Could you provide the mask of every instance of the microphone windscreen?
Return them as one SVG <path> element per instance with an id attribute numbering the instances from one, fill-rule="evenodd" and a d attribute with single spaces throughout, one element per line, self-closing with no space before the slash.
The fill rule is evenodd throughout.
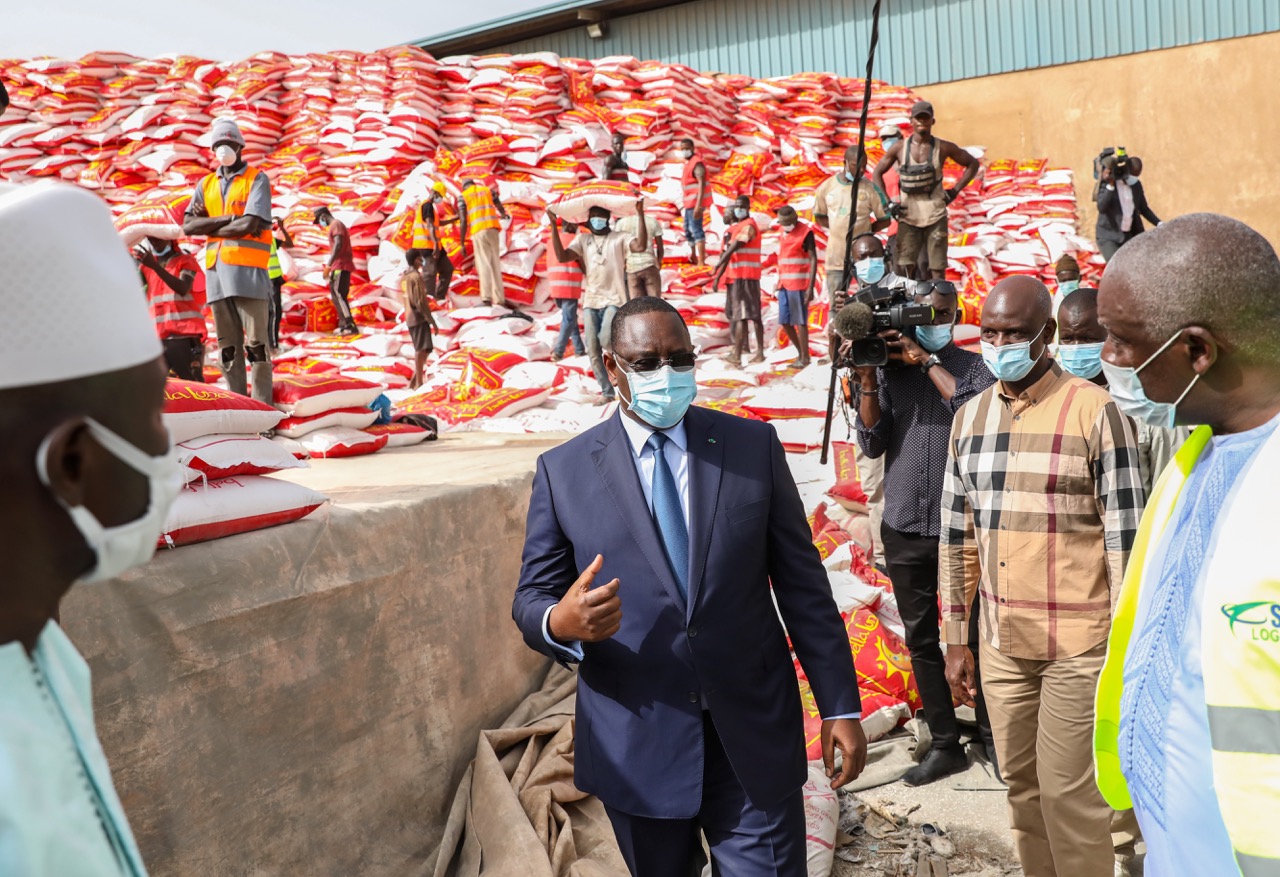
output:
<path id="1" fill-rule="evenodd" d="M 855 340 L 868 336 L 874 324 L 873 312 L 869 306 L 861 302 L 850 302 L 837 312 L 833 320 L 835 330 L 841 337 L 847 340 Z"/>

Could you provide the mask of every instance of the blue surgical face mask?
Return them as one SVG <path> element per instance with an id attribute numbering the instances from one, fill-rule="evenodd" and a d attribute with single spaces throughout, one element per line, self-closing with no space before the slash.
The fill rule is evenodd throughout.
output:
<path id="1" fill-rule="evenodd" d="M 842 176 L 846 183 L 852 183 L 854 179 L 854 176 L 850 174 L 847 170 L 842 171 Z"/>
<path id="2" fill-rule="evenodd" d="M 864 283 L 871 284 L 879 282 L 885 274 L 885 261 L 883 257 L 869 257 L 855 263 L 855 273 L 858 279 Z"/>
<path id="3" fill-rule="evenodd" d="M 739 207 L 735 207 L 733 210 L 734 216 L 740 220 L 746 219 L 749 215 L 749 209 Z"/>
<path id="4" fill-rule="evenodd" d="M 1091 380 L 1097 376 L 1102 370 L 1102 361 L 1101 356 L 1104 343 L 1085 343 L 1083 344 L 1058 344 L 1058 357 L 1064 369 L 1078 377 Z"/>
<path id="5" fill-rule="evenodd" d="M 1140 366 L 1135 369 L 1113 365 L 1103 360 L 1101 364 L 1102 372 L 1106 375 L 1109 391 L 1121 412 L 1134 419 L 1154 427 L 1172 429 L 1176 424 L 1176 409 L 1202 376 L 1197 374 L 1179 397 L 1172 403 L 1154 401 L 1147 398 L 1138 374 L 1172 345 L 1182 333 L 1180 329 Z"/>
<path id="6" fill-rule="evenodd" d="M 609 225 L 609 219 L 602 217 L 591 217 L 589 220 L 589 226 L 594 232 L 599 233 L 608 229 Z"/>
<path id="7" fill-rule="evenodd" d="M 1064 296 L 1073 292 L 1080 288 L 1080 281 L 1078 280 L 1061 281 L 1058 285 L 1058 291 L 1060 296 Z"/>
<path id="8" fill-rule="evenodd" d="M 681 421 L 697 394 L 697 387 L 694 369 L 684 372 L 677 371 L 667 364 L 651 372 L 641 373 L 626 371 L 631 400 L 628 407 L 645 422 L 658 429 L 668 429 Z"/>
<path id="9" fill-rule="evenodd" d="M 1130 174 L 1124 178 L 1124 182 L 1131 187 L 1137 183 L 1138 179 L 1135 175 Z"/>
<path id="10" fill-rule="evenodd" d="M 894 145 L 901 141 L 901 137 L 894 137 L 882 140 L 882 148 L 886 151 L 890 150 Z"/>
<path id="11" fill-rule="evenodd" d="M 946 325 L 923 325 L 915 327 L 916 340 L 926 350 L 930 352 L 938 352 L 951 343 L 953 336 L 953 327 L 950 323 Z"/>
<path id="12" fill-rule="evenodd" d="M 1035 340 L 1013 344 L 998 347 L 986 341 L 981 342 L 981 352 L 985 363 L 993 375 L 1001 381 L 1010 382 L 1019 381 L 1032 371 L 1035 365 L 1044 354 L 1046 346 L 1037 357 L 1031 357 L 1031 347 Z"/>

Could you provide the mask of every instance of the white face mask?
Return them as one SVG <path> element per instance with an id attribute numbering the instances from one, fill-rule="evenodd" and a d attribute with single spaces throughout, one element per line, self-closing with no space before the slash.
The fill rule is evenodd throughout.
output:
<path id="1" fill-rule="evenodd" d="M 229 167 L 235 164 L 237 160 L 237 156 L 235 148 L 226 144 L 221 144 L 215 150 L 215 156 L 222 167 Z"/>
<path id="2" fill-rule="evenodd" d="M 96 555 L 96 566 L 76 580 L 80 583 L 91 583 L 113 578 L 130 568 L 147 562 L 153 556 L 170 507 L 183 486 L 182 472 L 173 449 L 157 458 L 148 455 L 126 440 L 92 419 L 87 419 L 89 430 L 99 444 L 113 455 L 148 478 L 149 501 L 146 512 L 136 520 L 116 527 L 106 527 L 84 506 L 69 507 L 56 493 L 55 497 L 66 510 L 88 546 Z M 37 471 L 43 485 L 51 487 L 47 469 L 47 455 L 50 438 L 46 438 L 37 454 Z"/>

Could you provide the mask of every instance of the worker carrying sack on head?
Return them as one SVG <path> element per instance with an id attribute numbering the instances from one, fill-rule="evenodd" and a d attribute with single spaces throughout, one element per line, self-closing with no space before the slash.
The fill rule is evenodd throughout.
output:
<path id="1" fill-rule="evenodd" d="M 222 369 L 231 391 L 247 396 L 245 365 L 246 357 L 252 373 L 252 398 L 267 404 L 272 404 L 272 367 L 268 353 L 272 288 L 269 270 L 272 245 L 271 182 L 265 173 L 247 164 L 241 156 L 246 142 L 234 120 L 223 118 L 213 122 L 210 141 L 219 166 L 196 186 L 182 226 L 186 235 L 207 237 L 205 256 L 207 300 L 213 314 Z"/>

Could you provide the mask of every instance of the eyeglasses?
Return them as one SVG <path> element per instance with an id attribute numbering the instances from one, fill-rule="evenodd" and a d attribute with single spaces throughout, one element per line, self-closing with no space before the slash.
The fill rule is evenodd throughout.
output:
<path id="1" fill-rule="evenodd" d="M 957 290 L 953 282 L 942 280 L 928 280 L 926 281 L 918 281 L 916 287 L 916 295 L 928 295 L 935 292 L 947 295 L 957 295 Z"/>
<path id="2" fill-rule="evenodd" d="M 630 371 L 638 373 L 647 373 L 656 371 L 664 366 L 670 366 L 675 372 L 690 372 L 696 365 L 696 353 L 678 353 L 668 359 L 653 357 L 647 357 L 631 362 L 615 354 L 614 358 L 628 367 Z"/>

